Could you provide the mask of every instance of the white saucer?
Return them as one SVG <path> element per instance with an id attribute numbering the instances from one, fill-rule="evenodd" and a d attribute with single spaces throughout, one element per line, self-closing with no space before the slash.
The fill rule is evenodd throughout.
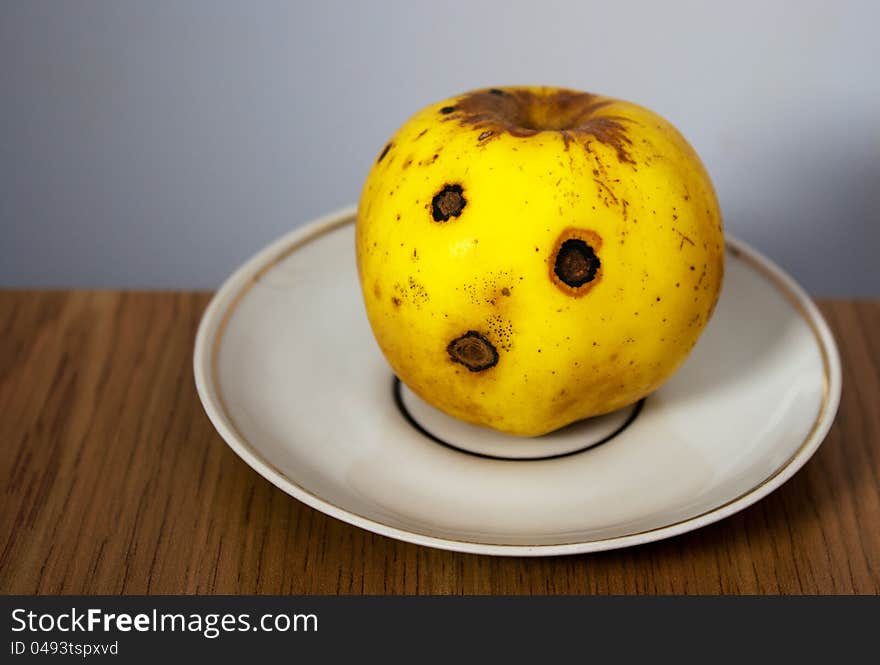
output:
<path id="1" fill-rule="evenodd" d="M 686 363 L 671 380 L 636 409 L 572 426 L 542 439 L 513 439 L 450 419 L 404 390 L 396 400 L 394 379 L 373 338 L 362 304 L 354 259 L 352 208 L 319 220 L 280 239 L 237 270 L 214 297 L 200 324 L 194 358 L 195 379 L 206 412 L 229 446 L 260 474 L 294 497 L 323 512 L 376 533 L 438 548 L 496 555 L 552 555 L 612 549 L 661 539 L 715 522 L 754 503 L 787 481 L 816 451 L 832 423 L 839 402 L 841 379 L 838 353 L 826 323 L 804 292 L 776 266 L 739 240 L 729 238 L 724 290 L 711 322 Z M 495 459 L 499 455 L 548 459 Z"/>

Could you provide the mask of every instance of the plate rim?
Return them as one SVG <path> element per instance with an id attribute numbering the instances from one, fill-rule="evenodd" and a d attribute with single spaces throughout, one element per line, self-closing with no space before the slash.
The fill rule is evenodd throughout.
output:
<path id="1" fill-rule="evenodd" d="M 223 330 L 236 307 L 250 289 L 268 270 L 313 239 L 354 221 L 357 207 L 351 205 L 318 218 L 280 237 L 263 248 L 236 269 L 213 295 L 200 320 L 193 353 L 193 369 L 198 395 L 209 420 L 228 446 L 254 470 L 284 492 L 311 507 L 335 518 L 366 530 L 402 541 L 451 551 L 502 556 L 549 556 L 596 552 L 639 545 L 682 534 L 721 520 L 754 504 L 789 480 L 812 456 L 825 439 L 838 410 L 842 385 L 840 357 L 833 335 L 823 316 L 806 292 L 783 270 L 766 256 L 725 231 L 726 248 L 739 258 L 743 259 L 773 284 L 804 318 L 814 334 L 822 359 L 825 374 L 823 400 L 815 422 L 800 446 L 766 478 L 748 490 L 710 510 L 674 523 L 639 532 L 614 537 L 558 544 L 525 545 L 521 544 L 491 544 L 437 537 L 385 524 L 329 502 L 294 482 L 259 452 L 237 429 L 225 406 L 216 373 L 217 360 Z"/>

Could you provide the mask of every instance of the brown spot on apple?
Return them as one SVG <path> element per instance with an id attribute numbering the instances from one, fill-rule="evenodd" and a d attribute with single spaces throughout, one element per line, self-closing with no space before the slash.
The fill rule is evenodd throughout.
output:
<path id="1" fill-rule="evenodd" d="M 452 361 L 464 365 L 472 372 L 480 372 L 495 366 L 498 362 L 499 355 L 494 345 L 484 336 L 476 331 L 470 330 L 463 335 L 452 340 L 447 346 L 447 351 Z"/>
<path id="2" fill-rule="evenodd" d="M 435 222 L 446 222 L 452 217 L 459 217 L 468 202 L 463 195 L 463 187 L 459 184 L 447 184 L 432 198 L 432 216 Z"/>
<path id="3" fill-rule="evenodd" d="M 519 138 L 527 138 L 542 132 L 558 132 L 567 147 L 572 142 L 582 143 L 588 152 L 590 142 L 594 140 L 612 149 L 620 162 L 636 166 L 629 149 L 633 142 L 628 135 L 626 125 L 632 121 L 604 110 L 615 101 L 589 93 L 559 88 L 539 91 L 523 88 L 498 89 L 492 88 L 467 93 L 459 98 L 455 106 L 441 108 L 442 113 L 457 113 L 448 119 L 493 133 L 489 136 L 506 133 Z"/>
<path id="4" fill-rule="evenodd" d="M 393 144 L 390 142 L 385 145 L 385 146 L 381 152 L 377 159 L 377 164 L 382 162 L 382 161 L 386 156 L 390 150 Z"/>
<path id="5" fill-rule="evenodd" d="M 550 280 L 566 294 L 575 297 L 581 297 L 591 290 L 602 278 L 602 264 L 599 254 L 603 239 L 593 230 L 570 227 L 563 231 L 557 239 L 548 261 L 550 265 Z"/>

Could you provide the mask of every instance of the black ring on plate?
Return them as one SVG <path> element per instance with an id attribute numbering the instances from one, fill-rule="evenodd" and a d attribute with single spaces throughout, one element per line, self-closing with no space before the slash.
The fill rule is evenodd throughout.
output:
<path id="1" fill-rule="evenodd" d="M 402 398 L 401 385 L 400 379 L 394 375 L 392 382 L 392 391 L 395 404 L 403 417 L 414 428 L 429 439 L 452 450 L 477 457 L 488 459 L 513 462 L 529 462 L 551 460 L 579 454 L 595 448 L 615 438 L 632 424 L 640 413 L 644 405 L 646 398 L 639 400 L 632 412 L 624 423 L 613 432 L 597 442 L 572 451 L 539 457 L 521 458 L 506 457 L 474 452 L 454 445 L 440 438 L 422 426 L 407 410 Z"/>

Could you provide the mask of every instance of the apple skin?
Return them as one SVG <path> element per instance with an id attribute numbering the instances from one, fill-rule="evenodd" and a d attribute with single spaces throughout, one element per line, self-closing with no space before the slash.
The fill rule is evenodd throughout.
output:
<path id="1" fill-rule="evenodd" d="M 492 88 L 459 95 L 422 109 L 403 125 L 379 153 L 366 180 L 358 206 L 356 233 L 357 262 L 365 306 L 376 340 L 396 375 L 423 399 L 453 417 L 519 436 L 537 436 L 581 419 L 613 411 L 649 395 L 676 371 L 697 341 L 716 305 L 724 273 L 724 243 L 721 215 L 710 178 L 695 151 L 669 122 L 651 111 L 630 102 L 558 88 Z"/>

